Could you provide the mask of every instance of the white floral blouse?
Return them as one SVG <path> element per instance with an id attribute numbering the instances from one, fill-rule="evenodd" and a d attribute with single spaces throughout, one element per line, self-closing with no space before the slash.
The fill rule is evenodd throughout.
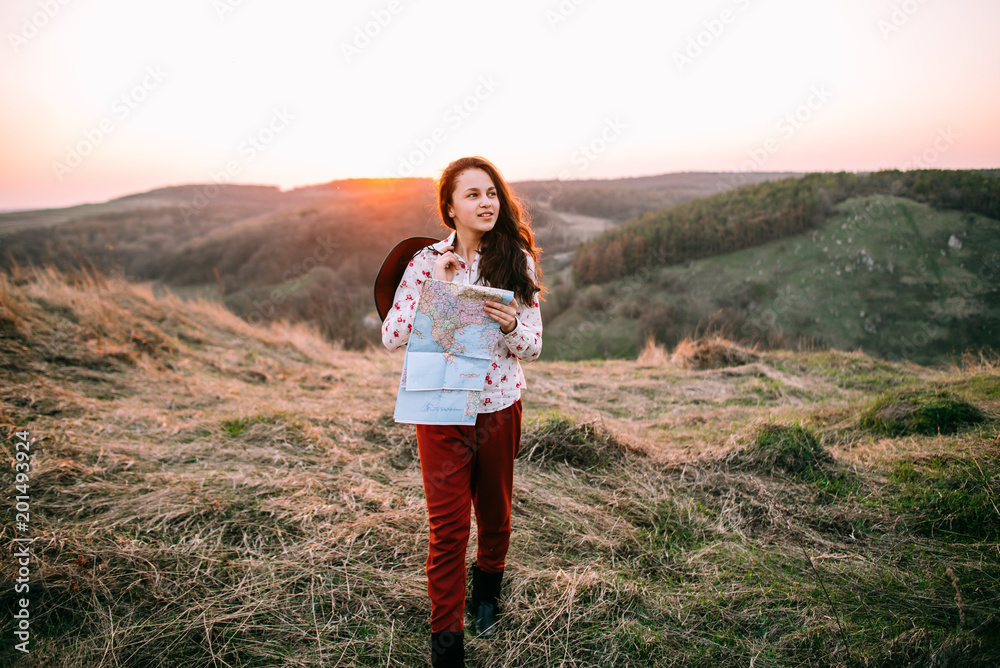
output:
<path id="1" fill-rule="evenodd" d="M 538 358 L 542 345 L 542 324 L 537 292 L 529 306 L 518 302 L 517 324 L 511 332 L 502 336 L 493 351 L 491 366 L 480 401 L 479 412 L 484 413 L 499 411 L 515 403 L 526 386 L 520 361 L 531 362 Z M 425 248 L 412 258 L 396 290 L 393 304 L 383 324 L 382 331 L 383 343 L 391 352 L 407 345 L 415 316 L 421 289 L 424 281 L 432 277 L 437 254 Z M 478 279 L 479 253 L 470 265 L 463 261 L 453 277 L 453 282 L 473 285 Z M 454 243 L 455 231 L 448 238 L 430 246 L 440 253 Z M 529 255 L 528 270 L 534 272 L 534 263 Z"/>

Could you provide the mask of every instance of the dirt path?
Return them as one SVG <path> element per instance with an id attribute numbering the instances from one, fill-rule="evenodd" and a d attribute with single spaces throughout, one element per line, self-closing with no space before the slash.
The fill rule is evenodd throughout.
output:
<path id="1" fill-rule="evenodd" d="M 552 210 L 551 214 L 560 218 L 564 221 L 567 232 L 573 233 L 579 236 L 581 242 L 586 240 L 602 232 L 614 224 L 611 219 L 595 217 L 561 211 Z"/>

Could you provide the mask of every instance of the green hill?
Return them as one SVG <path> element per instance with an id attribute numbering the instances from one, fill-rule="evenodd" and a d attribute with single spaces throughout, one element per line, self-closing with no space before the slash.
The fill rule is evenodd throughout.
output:
<path id="1" fill-rule="evenodd" d="M 649 336 L 669 346 L 701 329 L 723 328 L 736 338 L 765 345 L 809 345 L 849 350 L 860 348 L 879 357 L 929 364 L 946 363 L 966 350 L 995 346 L 1000 338 L 1000 222 L 982 215 L 933 207 L 890 194 L 848 199 L 833 207 L 824 222 L 810 230 L 743 250 L 677 265 L 644 267 L 635 275 L 575 291 L 570 275 L 559 276 L 546 309 L 547 354 L 564 359 L 599 357 L 633 357 Z"/>
<path id="2" fill-rule="evenodd" d="M 849 198 L 877 194 L 901 196 L 944 210 L 958 210 L 1000 219 L 1000 170 L 920 170 L 904 172 L 891 170 L 865 174 L 845 173 L 817 173 L 744 187 L 668 208 L 649 212 L 584 244 L 574 261 L 574 275 L 579 284 L 601 283 L 659 266 L 676 264 L 738 250 L 806 231 L 822 224 L 837 204 Z"/>
<path id="3" fill-rule="evenodd" d="M 512 544 L 503 591 L 503 619 L 495 638 L 467 638 L 470 666 L 636 666 L 659 668 L 775 666 L 911 666 L 990 668 L 1000 663 L 1000 510 L 1000 359 L 982 356 L 945 370 L 882 361 L 858 352 L 753 352 L 717 339 L 679 345 L 673 356 L 652 347 L 639 359 L 526 364 L 525 431 L 515 471 Z M 8 462 L 26 464 L 20 481 L 10 465 L 0 478 L 8 493 L 0 581 L 0 666 L 426 666 L 430 611 L 426 591 L 427 518 L 413 427 L 391 421 L 402 354 L 344 351 L 305 324 L 250 325 L 215 303 L 154 297 L 148 287 L 91 273 L 33 269 L 0 272 L 0 436 Z M 14 613 L 29 614 L 29 654 L 14 649 Z M 30 499 L 30 519 L 15 518 L 15 485 Z M 15 537 L 33 538 L 24 574 Z M 15 591 L 15 579 L 28 579 L 31 589 Z"/>

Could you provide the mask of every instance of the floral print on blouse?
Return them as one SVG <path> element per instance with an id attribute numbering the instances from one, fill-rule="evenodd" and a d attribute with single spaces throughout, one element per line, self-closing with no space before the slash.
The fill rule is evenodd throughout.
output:
<path id="1" fill-rule="evenodd" d="M 542 324 L 537 292 L 530 306 L 518 303 L 517 324 L 510 333 L 502 335 L 493 351 L 490 369 L 486 377 L 478 411 L 482 413 L 495 412 L 506 408 L 517 401 L 526 385 L 520 361 L 531 362 L 538 358 L 542 345 Z M 382 331 L 383 343 L 388 350 L 394 351 L 407 344 L 416 312 L 417 304 L 424 281 L 432 277 L 437 254 L 425 248 L 412 258 L 395 293 L 394 301 L 383 324 Z M 478 279 L 479 253 L 470 265 L 466 260 L 461 262 L 453 277 L 453 282 L 474 285 Z M 440 253 L 454 243 L 456 233 L 452 232 L 448 238 L 430 246 Z M 528 256 L 528 268 L 533 274 L 535 270 L 532 258 Z"/>

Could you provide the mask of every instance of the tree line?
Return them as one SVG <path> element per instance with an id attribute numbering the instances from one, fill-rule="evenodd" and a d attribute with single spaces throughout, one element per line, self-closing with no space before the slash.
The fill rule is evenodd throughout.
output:
<path id="1" fill-rule="evenodd" d="M 1000 170 L 930 170 L 910 171 L 887 170 L 873 173 L 819 173 L 751 185 L 644 214 L 581 245 L 574 260 L 573 273 L 577 285 L 605 283 L 652 267 L 680 264 L 693 260 L 736 251 L 786 237 L 818 227 L 826 221 L 837 204 L 852 197 L 884 194 L 907 198 L 938 208 L 971 212 L 1000 220 Z"/>

